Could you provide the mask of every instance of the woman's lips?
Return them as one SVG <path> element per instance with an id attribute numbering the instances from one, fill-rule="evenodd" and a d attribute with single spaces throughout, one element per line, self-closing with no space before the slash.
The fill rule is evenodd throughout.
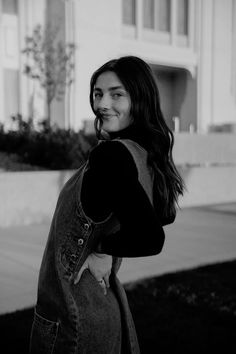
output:
<path id="1" fill-rule="evenodd" d="M 111 119 L 115 117 L 115 115 L 102 115 L 102 119 L 108 120 Z"/>

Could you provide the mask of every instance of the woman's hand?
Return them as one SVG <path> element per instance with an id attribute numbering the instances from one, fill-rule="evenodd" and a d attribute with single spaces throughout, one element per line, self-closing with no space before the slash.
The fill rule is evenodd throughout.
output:
<path id="1" fill-rule="evenodd" d="M 108 289 L 110 285 L 109 282 L 109 277 L 111 272 L 112 264 L 112 256 L 106 254 L 96 253 L 94 252 L 89 255 L 78 273 L 76 278 L 74 282 L 76 284 L 78 283 L 84 270 L 88 269 L 98 282 L 101 287 L 103 289 L 105 296 L 107 292 L 107 287 Z"/>

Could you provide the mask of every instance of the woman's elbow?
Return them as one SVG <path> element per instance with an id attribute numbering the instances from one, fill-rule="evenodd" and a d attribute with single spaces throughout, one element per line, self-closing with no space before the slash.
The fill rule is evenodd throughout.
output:
<path id="1" fill-rule="evenodd" d="M 163 229 L 161 233 L 159 231 L 158 236 L 157 238 L 156 236 L 155 252 L 156 255 L 161 253 L 162 250 L 164 245 L 165 239 L 165 234 Z"/>
<path id="2" fill-rule="evenodd" d="M 160 254 L 162 250 L 164 245 L 165 237 L 164 231 L 162 228 L 161 233 L 159 230 L 158 233 L 155 233 L 151 236 L 153 236 L 152 240 L 154 241 L 152 242 L 150 242 L 146 251 L 146 253 L 150 256 L 154 256 Z M 144 248 L 143 249 L 144 251 Z"/>

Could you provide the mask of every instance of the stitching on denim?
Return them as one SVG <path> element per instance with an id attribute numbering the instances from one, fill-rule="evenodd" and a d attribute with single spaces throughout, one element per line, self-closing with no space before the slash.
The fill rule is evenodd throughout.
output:
<path id="1" fill-rule="evenodd" d="M 57 321 L 52 321 L 40 315 L 36 310 L 36 308 L 34 309 L 35 319 L 34 317 L 35 323 L 39 322 L 37 323 L 42 326 L 46 326 L 47 324 L 53 326 L 53 330 L 55 326 L 55 333 L 51 333 L 53 334 L 53 340 L 49 347 L 50 353 L 51 354 L 53 354 L 54 349 L 56 341 L 58 336 L 58 332 L 60 323 Z"/>
<path id="2" fill-rule="evenodd" d="M 38 317 L 44 321 L 46 322 L 50 322 L 49 323 L 58 325 L 60 323 L 57 321 L 52 321 L 42 316 L 38 313 L 36 309 L 34 311 L 36 317 Z"/>

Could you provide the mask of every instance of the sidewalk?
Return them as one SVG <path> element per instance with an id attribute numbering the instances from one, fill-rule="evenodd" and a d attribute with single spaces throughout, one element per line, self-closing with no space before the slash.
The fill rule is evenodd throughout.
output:
<path id="1" fill-rule="evenodd" d="M 187 208 L 179 211 L 175 223 L 166 227 L 165 226 L 166 240 L 164 248 L 161 254 L 157 256 L 132 259 L 124 259 L 119 274 L 119 278 L 123 283 L 147 277 L 190 268 L 211 263 L 234 259 L 236 258 L 236 203 L 232 204 L 205 207 L 193 208 Z M 0 314 L 1 314 L 33 306 L 36 300 L 37 282 L 38 272 L 49 228 L 49 225 L 35 225 L 5 228 L 0 228 Z M 144 243 L 148 237 L 144 234 Z"/>

